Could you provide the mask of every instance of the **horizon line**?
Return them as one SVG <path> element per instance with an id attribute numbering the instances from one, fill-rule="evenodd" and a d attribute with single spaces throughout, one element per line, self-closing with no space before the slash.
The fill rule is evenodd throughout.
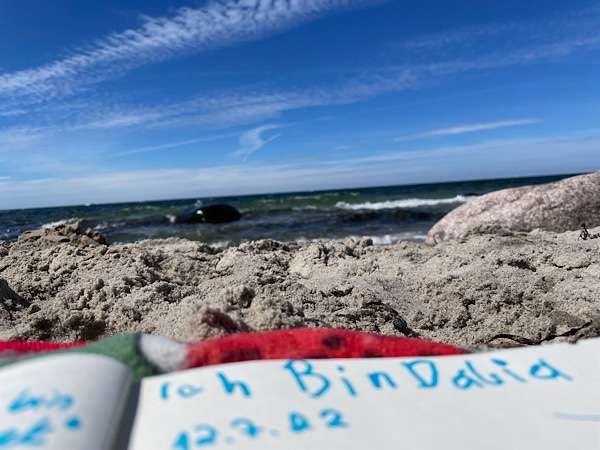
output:
<path id="1" fill-rule="evenodd" d="M 60 205 L 25 208 L 0 209 L 0 213 L 11 211 L 17 211 L 68 208 L 73 207 L 84 207 L 118 205 L 149 203 L 153 203 L 174 201 L 199 200 L 208 198 L 219 199 L 224 199 L 234 197 L 247 197 L 271 195 L 286 195 L 306 193 L 318 193 L 333 192 L 349 190 L 362 190 L 382 188 L 437 185 L 442 184 L 468 182 L 498 181 L 502 180 L 536 178 L 552 178 L 557 177 L 568 178 L 593 173 L 596 171 L 587 171 L 589 172 L 567 173 L 559 174 L 555 173 L 551 174 L 532 174 L 523 176 L 484 178 L 462 179 L 449 179 L 441 181 L 422 183 L 392 184 L 365 186 L 343 187 L 332 189 L 321 189 L 297 191 L 258 192 L 246 194 L 236 194 L 213 196 L 208 195 L 192 197 L 163 198 L 148 200 L 135 200 L 123 202 L 89 203 Z"/>

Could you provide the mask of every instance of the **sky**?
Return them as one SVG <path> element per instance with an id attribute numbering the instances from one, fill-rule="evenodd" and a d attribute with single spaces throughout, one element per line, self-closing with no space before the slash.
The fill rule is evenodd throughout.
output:
<path id="1" fill-rule="evenodd" d="M 1 0 L 0 5 L 0 209 L 390 185 L 583 172 L 600 170 L 600 1 L 505 0 L 501 2 L 473 0 L 233 0 L 207 1 L 179 0 L 105 0 L 96 3 L 77 0 Z"/>

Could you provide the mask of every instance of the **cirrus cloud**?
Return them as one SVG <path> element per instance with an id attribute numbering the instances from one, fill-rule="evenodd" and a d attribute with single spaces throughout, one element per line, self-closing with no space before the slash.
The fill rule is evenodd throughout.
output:
<path id="1" fill-rule="evenodd" d="M 200 8 L 181 8 L 169 17 L 145 17 L 140 27 L 111 34 L 97 40 L 90 45 L 64 58 L 30 69 L 0 74 L 0 99 L 5 98 L 14 100 L 6 103 L 35 103 L 58 97 L 72 94 L 87 85 L 95 84 L 118 74 L 149 63 L 165 60 L 181 54 L 198 52 L 242 41 L 255 39 L 320 17 L 335 10 L 371 3 L 371 0 L 231 0 L 222 2 L 212 1 Z"/>

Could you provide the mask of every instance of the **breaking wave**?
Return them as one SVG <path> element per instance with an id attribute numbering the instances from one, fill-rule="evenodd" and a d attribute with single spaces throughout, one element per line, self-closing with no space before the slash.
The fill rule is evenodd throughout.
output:
<path id="1" fill-rule="evenodd" d="M 377 202 L 354 203 L 342 202 L 335 203 L 337 208 L 352 210 L 379 210 L 386 209 L 413 208 L 427 206 L 434 206 L 446 204 L 461 203 L 465 203 L 472 199 L 473 197 L 459 195 L 449 198 L 433 199 L 415 198 Z"/>
<path id="2" fill-rule="evenodd" d="M 375 236 L 355 236 L 355 235 L 346 237 L 345 239 L 355 239 L 368 238 L 372 240 L 374 245 L 390 245 L 402 241 L 425 241 L 427 236 L 424 234 L 416 232 L 403 232 L 401 233 L 387 234 Z"/>
<path id="3" fill-rule="evenodd" d="M 41 226 L 41 228 L 45 229 L 49 229 L 54 228 L 61 225 L 74 224 L 81 221 L 77 218 L 67 218 L 69 219 L 65 219 L 52 222 L 46 223 Z"/>

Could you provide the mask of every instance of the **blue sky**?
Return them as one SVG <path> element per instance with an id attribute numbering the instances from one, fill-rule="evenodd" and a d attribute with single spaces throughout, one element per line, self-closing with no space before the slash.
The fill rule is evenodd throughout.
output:
<path id="1" fill-rule="evenodd" d="M 428 0 L 222 0 L 218 2 L 183 0 L 107 0 L 83 3 L 79 0 L 1 0 L 0 5 L 0 209 L 26 207 L 319 189 L 579 172 L 600 169 L 600 1 L 507 0 L 499 2 Z"/>

